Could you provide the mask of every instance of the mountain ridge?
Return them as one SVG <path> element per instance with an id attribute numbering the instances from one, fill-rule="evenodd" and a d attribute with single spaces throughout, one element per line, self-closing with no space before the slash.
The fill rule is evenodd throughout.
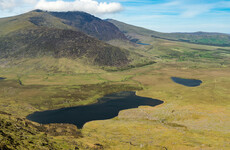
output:
<path id="1" fill-rule="evenodd" d="M 34 10 L 37 12 L 42 12 L 47 13 L 53 16 L 61 19 L 62 23 L 63 23 L 72 27 L 89 35 L 99 39 L 100 40 L 107 41 L 115 39 L 119 39 L 126 40 L 126 38 L 124 34 L 113 24 L 109 22 L 103 20 L 99 18 L 85 12 L 77 11 L 56 12 L 49 11 L 36 10 Z"/>
<path id="2" fill-rule="evenodd" d="M 142 28 L 144 27 L 139 27 L 125 23 L 112 19 L 106 19 L 106 21 L 110 22 L 117 26 L 129 39 L 133 39 L 132 34 L 137 34 L 155 38 L 157 38 L 174 41 L 186 42 L 190 43 L 206 45 L 219 46 L 230 46 L 230 34 L 211 32 L 204 32 L 200 31 L 196 32 L 183 32 L 165 33 L 159 32 L 148 29 Z"/>
<path id="3" fill-rule="evenodd" d="M 130 51 L 122 49 L 108 44 L 84 33 L 85 32 L 80 31 L 73 27 L 63 23 L 61 19 L 53 16 L 46 12 L 36 10 L 17 16 L 8 18 L 0 19 L 0 58 L 15 58 L 19 59 L 24 58 L 32 58 L 46 56 L 51 56 L 56 58 L 65 57 L 72 59 L 80 59 L 82 58 L 87 59 L 90 64 L 102 66 L 121 66 L 128 65 L 130 61 L 128 59 Z"/>

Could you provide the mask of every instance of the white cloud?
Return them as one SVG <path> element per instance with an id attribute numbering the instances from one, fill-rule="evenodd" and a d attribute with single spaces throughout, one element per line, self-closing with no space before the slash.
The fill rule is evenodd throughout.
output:
<path id="1" fill-rule="evenodd" d="M 9 10 L 15 7 L 16 5 L 16 4 L 15 0 L 0 0 L 0 10 Z"/>
<path id="2" fill-rule="evenodd" d="M 195 5 L 183 6 L 184 8 L 184 10 L 181 14 L 181 16 L 187 18 L 191 18 L 204 13 L 209 12 L 212 8 L 216 7 L 212 4 L 204 4 L 200 5 L 196 4 Z"/>
<path id="3" fill-rule="evenodd" d="M 0 12 L 5 11 L 14 11 L 16 9 L 27 7 L 29 4 L 31 7 L 35 7 L 34 6 L 37 2 L 37 0 L 0 0 Z"/>
<path id="4" fill-rule="evenodd" d="M 24 3 L 33 4 L 37 3 L 38 0 L 23 0 Z"/>
<path id="5" fill-rule="evenodd" d="M 115 13 L 121 11 L 123 8 L 121 4 L 117 2 L 101 2 L 102 0 L 75 0 L 73 1 L 55 0 L 50 1 L 46 0 L 0 0 L 0 17 L 5 17 L 17 15 L 30 11 L 34 9 L 39 9 L 51 11 L 82 11 L 90 13 L 99 16 Z M 105 1 L 107 1 L 107 0 L 103 0 Z"/>
<path id="6" fill-rule="evenodd" d="M 120 3 L 112 2 L 108 3 L 104 2 L 98 2 L 94 0 L 83 0 L 67 1 L 60 0 L 54 1 L 40 0 L 35 7 L 36 9 L 40 9 L 50 11 L 82 11 L 87 12 L 93 14 L 104 14 L 115 13 L 120 11 L 123 9 Z"/>

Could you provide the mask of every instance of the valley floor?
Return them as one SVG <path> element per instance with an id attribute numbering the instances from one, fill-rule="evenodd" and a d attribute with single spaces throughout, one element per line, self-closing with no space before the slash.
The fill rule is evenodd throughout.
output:
<path id="1" fill-rule="evenodd" d="M 113 41 L 114 45 L 118 44 L 122 47 L 132 50 L 146 58 L 158 62 L 156 63 L 125 70 L 122 71 L 115 68 L 103 68 L 111 71 L 106 71 L 101 68 L 96 66 L 84 65 L 80 62 L 65 58 L 58 59 L 45 57 L 36 59 L 14 60 L 12 64 L 7 60 L 1 60 L 0 64 L 0 77 L 4 77 L 7 79 L 0 79 L 0 149 L 79 149 L 112 149 L 116 150 L 133 149 L 186 150 L 184 149 L 226 150 L 230 149 L 230 95 L 229 91 L 230 87 L 230 51 L 229 47 L 217 47 L 175 42 L 147 37 L 137 36 L 140 41 L 151 44 L 137 47 L 128 47 L 127 43 L 119 43 L 119 41 Z M 113 119 L 88 122 L 81 130 L 72 125 L 62 124 L 41 125 L 29 121 L 24 118 L 34 112 L 95 103 L 103 95 L 120 91 L 137 91 L 137 96 L 149 97 L 155 99 L 163 100 L 165 103 L 156 107 L 142 106 L 138 108 L 121 111 L 118 116 Z M 203 80 L 202 86 L 194 87 L 188 87 L 174 83 L 170 77 L 177 77 Z M 141 63 L 135 60 L 136 55 L 130 56 L 136 64 Z"/>
<path id="2" fill-rule="evenodd" d="M 230 72 L 225 69 L 215 69 L 211 70 L 203 69 L 191 69 L 170 67 L 166 67 L 156 70 L 151 67 L 145 69 L 143 74 L 139 74 L 139 71 L 135 72 L 137 75 L 131 79 L 145 86 L 144 89 L 137 92 L 138 95 L 148 97 L 160 99 L 166 103 L 156 107 L 140 107 L 136 109 L 125 110 L 120 112 L 118 117 L 111 120 L 91 122 L 86 125 L 83 130 L 83 134 L 86 138 L 80 140 L 87 141 L 91 141 L 103 143 L 112 149 L 141 149 L 209 149 L 230 149 L 229 139 L 230 135 L 230 111 L 229 76 Z M 175 76 L 200 79 L 204 82 L 200 87 L 187 87 L 173 83 L 170 78 L 171 76 Z"/>
<path id="3" fill-rule="evenodd" d="M 124 71 L 108 73 L 110 72 L 90 74 L 78 74 L 73 75 L 69 74 L 31 74 L 20 78 L 21 86 L 16 75 L 2 72 L 1 76 L 8 78 L 0 82 L 0 107 L 2 112 L 6 112 L 12 114 L 10 119 L 3 113 L 0 115 L 2 120 L 11 122 L 15 118 L 22 118 L 33 112 L 38 111 L 87 104 L 95 102 L 97 98 L 108 93 L 126 90 L 138 90 L 137 95 L 162 100 L 166 103 L 156 107 L 142 106 L 136 109 L 132 109 L 121 111 L 118 117 L 109 120 L 93 121 L 86 124 L 82 130 L 75 129 L 70 125 L 65 129 L 57 125 L 53 125 L 53 127 L 47 127 L 46 133 L 49 140 L 54 141 L 60 146 L 56 149 L 73 149 L 77 147 L 84 149 L 147 149 L 226 149 L 230 149 L 230 100 L 230 96 L 229 91 L 230 87 L 229 68 L 216 68 L 211 69 L 203 68 L 194 69 L 187 67 L 182 63 L 160 63 Z M 171 76 L 199 79 L 203 81 L 200 87 L 187 87 L 174 83 L 170 78 Z M 40 131 L 35 126 L 23 127 L 36 130 L 35 138 L 30 138 L 33 142 L 46 130 Z M 70 131 L 81 132 L 82 136 L 78 136 L 74 139 Z M 11 131 L 1 128 L 2 132 L 9 132 L 9 134 L 17 134 L 16 130 Z M 49 149 L 50 143 L 48 147 L 39 145 L 39 149 Z M 56 135 L 50 134 L 51 131 L 59 132 L 61 133 Z M 81 84 L 89 82 L 93 78 L 94 84 Z M 0 135 L 3 142 L 6 137 Z M 50 145 L 55 147 L 55 143 Z M 19 143 L 23 146 L 24 143 Z"/>

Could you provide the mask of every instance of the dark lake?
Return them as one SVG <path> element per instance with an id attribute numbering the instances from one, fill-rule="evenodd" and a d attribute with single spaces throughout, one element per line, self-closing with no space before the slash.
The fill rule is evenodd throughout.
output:
<path id="1" fill-rule="evenodd" d="M 105 96 L 99 99 L 97 103 L 84 106 L 80 106 L 60 109 L 56 110 L 52 110 L 40 112 L 36 112 L 27 116 L 27 119 L 43 124 L 56 123 L 67 123 L 76 125 L 78 128 L 82 128 L 86 122 L 87 122 L 95 120 L 101 120 L 110 119 L 115 117 L 118 116 L 119 111 L 127 109 L 136 108 L 139 106 L 145 106 L 143 105 L 151 106 L 155 106 L 163 103 L 164 102 L 160 100 L 137 96 L 134 91 L 127 91 L 125 92 L 121 92 L 108 95 Z"/>
<path id="2" fill-rule="evenodd" d="M 151 44 L 143 43 L 138 43 L 136 44 L 145 45 L 149 45 Z"/>
<path id="3" fill-rule="evenodd" d="M 188 79 L 176 77 L 171 77 L 171 78 L 174 82 L 185 86 L 192 87 L 200 86 L 202 82 L 201 80 L 193 79 Z"/>
<path id="4" fill-rule="evenodd" d="M 7 78 L 1 77 L 0 76 L 0 80 L 3 80 Z"/>

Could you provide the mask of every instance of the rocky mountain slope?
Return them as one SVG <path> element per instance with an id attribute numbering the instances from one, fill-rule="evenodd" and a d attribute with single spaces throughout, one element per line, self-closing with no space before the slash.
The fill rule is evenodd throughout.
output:
<path id="1" fill-rule="evenodd" d="M 130 52 L 110 45 L 103 42 L 97 39 L 103 39 L 96 35 L 99 35 L 105 38 L 102 40 L 110 40 L 105 37 L 114 38 L 125 38 L 125 36 L 119 30 L 119 29 L 112 24 L 90 15 L 82 12 L 57 13 L 53 12 L 47 12 L 36 10 L 18 16 L 0 19 L 0 58 L 18 58 L 16 59 L 24 58 L 37 58 L 45 56 L 49 56 L 57 58 L 84 59 L 91 64 L 102 66 L 123 66 L 128 65 Z M 82 29 L 76 27 L 78 23 L 83 24 Z M 92 36 L 87 35 L 87 33 L 91 34 Z M 89 30 L 90 32 L 86 31 L 85 29 Z M 93 29 L 98 31 L 96 33 Z M 97 28 L 93 24 L 96 24 Z M 88 26 L 92 26 L 92 29 Z"/>
<path id="2" fill-rule="evenodd" d="M 68 25 L 90 35 L 99 39 L 99 40 L 110 41 L 108 40 L 119 39 L 126 40 L 126 38 L 124 34 L 113 24 L 109 22 L 103 20 L 87 13 L 81 12 L 47 12 L 51 15 L 61 19 L 63 23 Z"/>

